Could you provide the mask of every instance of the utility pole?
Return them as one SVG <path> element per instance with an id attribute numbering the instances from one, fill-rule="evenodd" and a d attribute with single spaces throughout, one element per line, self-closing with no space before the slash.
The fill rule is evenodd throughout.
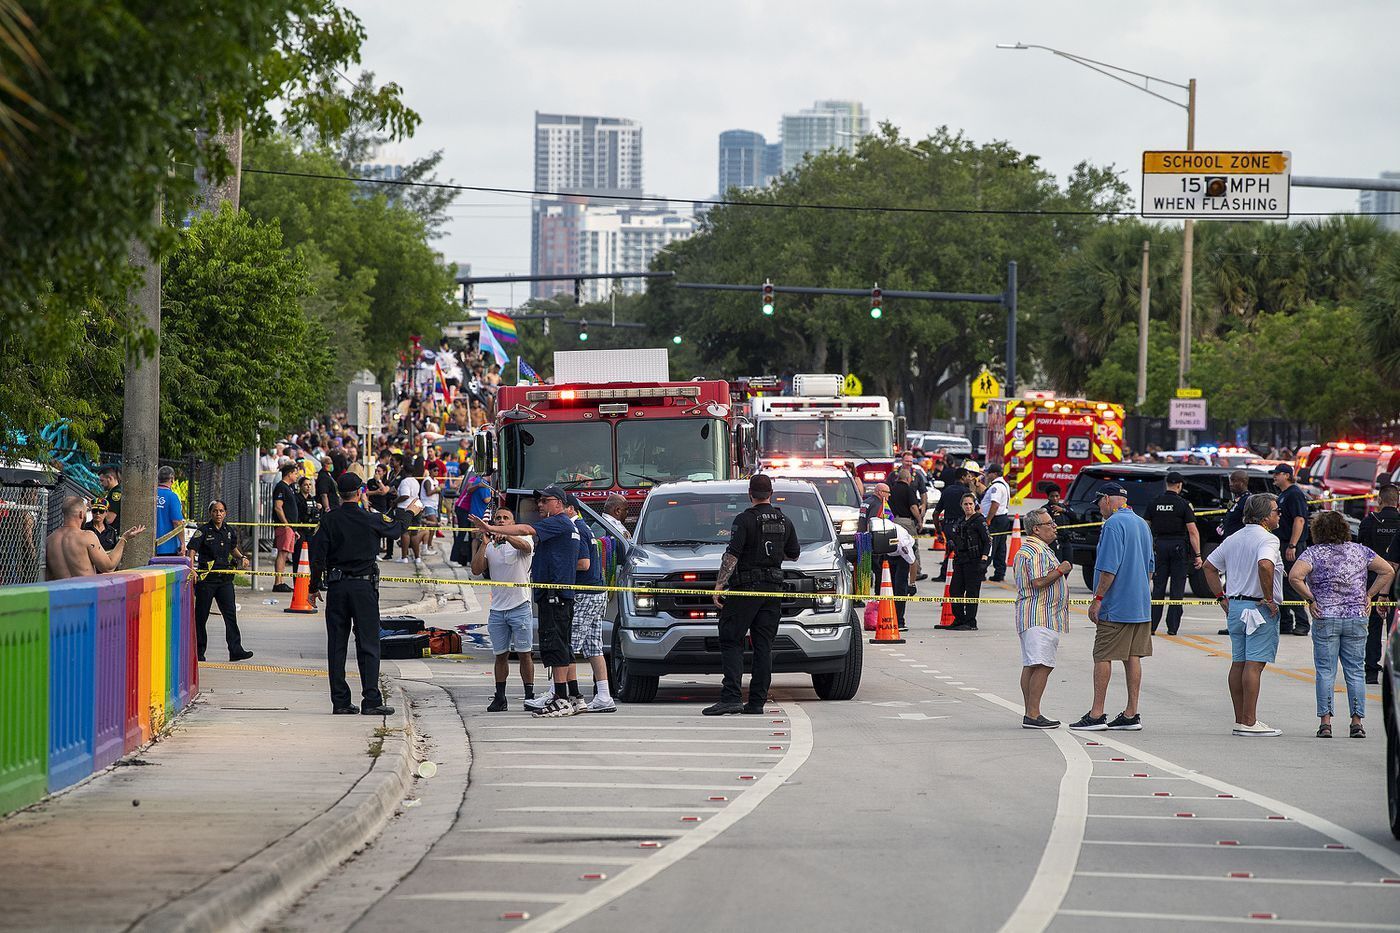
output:
<path id="1" fill-rule="evenodd" d="M 122 515 L 124 528 L 143 524 L 149 530 L 129 541 L 123 555 L 122 568 L 130 568 L 148 564 L 153 554 L 155 531 L 155 499 L 159 461 L 161 288 L 160 262 L 139 239 L 133 237 L 129 250 L 129 262 L 141 272 L 141 283 L 129 292 L 129 332 L 124 389 L 122 429 Z M 153 334 L 156 343 L 148 356 L 141 352 L 136 339 L 144 330 Z M 152 229 L 158 229 L 161 222 L 161 207 L 158 195 L 152 214 Z"/>
<path id="2" fill-rule="evenodd" d="M 1007 380 L 1004 390 L 1006 397 L 1012 398 L 1016 397 L 1017 379 L 1016 365 L 1017 349 L 1017 263 L 1013 260 L 1008 262 L 1007 281 L 1007 289 L 1003 299 L 1003 303 L 1007 314 L 1006 367 Z"/>
<path id="3" fill-rule="evenodd" d="M 1148 349 L 1149 312 L 1150 296 L 1149 273 L 1149 259 L 1150 241 L 1144 239 L 1142 248 L 1139 320 L 1138 325 L 1137 392 L 1136 407 L 1141 415 L 1146 400 L 1147 390 L 1146 364 Z"/>
<path id="4" fill-rule="evenodd" d="M 1188 386 L 1191 361 L 1192 331 L 1194 220 L 1186 219 L 1183 224 L 1183 244 L 1180 322 L 1179 374 L 1178 385 L 1183 388 Z M 1192 78 L 1188 83 L 1187 115 L 1188 119 L 1186 151 L 1194 151 L 1196 100 L 1196 79 Z M 1178 432 L 1178 446 L 1181 450 L 1190 446 L 1190 430 L 1183 429 Z"/>

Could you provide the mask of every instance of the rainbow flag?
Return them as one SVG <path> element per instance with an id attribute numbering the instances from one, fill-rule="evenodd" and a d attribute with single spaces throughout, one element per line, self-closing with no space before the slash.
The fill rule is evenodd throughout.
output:
<path id="1" fill-rule="evenodd" d="M 497 339 L 502 343 L 515 343 L 518 339 L 518 333 L 516 325 L 513 319 L 504 313 L 488 310 L 486 316 L 486 323 L 492 330 Z"/>

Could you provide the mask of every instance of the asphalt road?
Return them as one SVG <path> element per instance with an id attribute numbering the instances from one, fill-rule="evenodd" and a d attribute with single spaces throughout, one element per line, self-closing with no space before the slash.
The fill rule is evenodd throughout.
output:
<path id="1" fill-rule="evenodd" d="M 322 886 L 277 929 L 709 930 L 1228 930 L 1249 923 L 1301 929 L 1400 930 L 1400 846 L 1386 829 L 1380 690 L 1370 686 L 1369 739 L 1316 740 L 1310 639 L 1286 638 L 1264 681 L 1259 718 L 1285 730 L 1279 739 L 1236 739 L 1225 680 L 1229 649 L 1215 609 L 1189 609 L 1180 637 L 1154 639 L 1155 656 L 1145 662 L 1141 733 L 1043 733 L 1020 729 L 1019 655 L 1009 607 L 982 607 L 978 633 L 934 633 L 931 607 L 912 607 L 907 645 L 867 648 L 864 683 L 853 702 L 819 702 L 805 676 L 778 676 L 768 715 L 703 719 L 698 711 L 718 695 L 718 677 L 665 678 L 657 702 L 562 720 L 532 720 L 520 712 L 518 680 L 511 683 L 512 711 L 486 714 L 492 679 L 486 659 L 401 663 L 431 723 L 443 772 L 377 845 Z M 1089 707 L 1091 628 L 1076 611 L 1044 704 L 1045 715 L 1071 722 Z M 1121 668 L 1110 688 L 1110 714 L 1123 707 Z M 450 619 L 479 621 L 479 609 Z"/>

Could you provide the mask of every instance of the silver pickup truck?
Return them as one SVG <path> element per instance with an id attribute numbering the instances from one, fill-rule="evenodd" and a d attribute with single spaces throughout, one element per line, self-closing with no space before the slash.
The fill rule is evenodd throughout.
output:
<path id="1" fill-rule="evenodd" d="M 656 695 L 661 675 L 721 673 L 716 608 L 710 597 L 735 516 L 750 506 L 746 480 L 666 483 L 651 490 L 640 514 L 633 540 L 619 559 L 617 584 L 640 588 L 704 590 L 693 595 L 637 592 L 620 593 L 611 638 L 611 660 L 617 697 L 625 702 L 650 702 Z M 772 502 L 794 523 L 801 546 L 800 558 L 784 564 L 785 589 L 779 630 L 773 646 L 773 673 L 798 672 L 811 674 L 816 693 L 821 699 L 848 700 L 856 694 L 861 679 L 862 645 L 859 617 L 850 601 L 837 597 L 850 591 L 849 569 L 841 554 L 826 507 L 811 482 L 777 479 Z"/>

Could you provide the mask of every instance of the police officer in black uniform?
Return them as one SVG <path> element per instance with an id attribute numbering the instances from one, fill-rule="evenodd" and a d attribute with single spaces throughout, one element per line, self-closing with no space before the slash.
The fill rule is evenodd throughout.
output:
<path id="1" fill-rule="evenodd" d="M 1190 570 L 1201 567 L 1200 540 L 1193 509 L 1181 495 L 1185 477 L 1173 470 L 1166 475 L 1166 491 L 1152 503 L 1147 517 L 1153 534 L 1155 557 L 1152 597 L 1155 602 L 1151 609 L 1152 630 L 1155 635 L 1161 621 L 1164 607 L 1155 603 L 1167 595 L 1169 583 L 1171 600 L 1180 600 L 1184 597 L 1186 581 Z M 1181 605 L 1171 605 L 1166 614 L 1168 635 L 1176 635 L 1184 612 Z"/>
<path id="2" fill-rule="evenodd" d="M 1387 482 L 1378 489 L 1379 511 L 1367 515 L 1361 520 L 1358 536 L 1359 543 L 1363 544 L 1379 555 L 1394 562 L 1394 551 L 1400 547 L 1400 488 Z M 1382 610 L 1372 607 L 1369 618 L 1365 657 L 1365 678 L 1367 683 L 1379 684 L 1381 649 L 1386 619 L 1390 610 Z M 1374 574 L 1368 574 L 1368 587 L 1374 583 Z"/>
<path id="3" fill-rule="evenodd" d="M 247 566 L 247 557 L 239 551 L 236 532 L 226 524 L 227 506 L 223 501 L 215 499 L 209 504 L 207 522 L 197 526 L 196 531 L 186 547 L 186 556 L 194 560 L 197 578 L 194 589 L 198 660 L 205 661 L 207 638 L 206 626 L 212 604 L 217 602 L 224 622 L 229 659 L 234 662 L 251 658 L 254 654 L 241 646 L 241 636 L 236 617 L 236 604 L 232 574 L 227 572 Z"/>
<path id="4" fill-rule="evenodd" d="M 1244 513 L 1249 494 L 1248 484 L 1249 474 L 1242 470 L 1236 470 L 1230 474 L 1229 482 L 1231 494 L 1234 498 L 1219 528 L 1220 539 L 1223 540 L 1244 527 Z"/>
<path id="5" fill-rule="evenodd" d="M 325 515 L 310 545 L 311 578 L 309 588 L 313 603 L 323 588 L 326 592 L 326 623 L 328 638 L 328 664 L 333 714 L 393 715 L 395 709 L 385 705 L 379 688 L 380 628 L 377 557 L 383 539 L 401 539 L 422 507 L 417 501 L 395 515 L 374 513 L 361 506 L 361 480 L 357 474 L 347 472 L 336 481 L 343 505 Z M 354 706 L 344 672 L 349 638 L 353 623 L 362 694 L 362 709 Z"/>
<path id="6" fill-rule="evenodd" d="M 771 652 L 781 616 L 782 562 L 799 558 L 800 546 L 793 523 L 771 502 L 773 487 L 771 478 L 764 474 L 751 476 L 748 493 L 753 505 L 735 518 L 716 584 L 714 603 L 721 608 L 718 623 L 723 681 L 720 701 L 702 710 L 705 716 L 739 713 L 762 714 L 771 680 L 772 661 Z M 752 637 L 753 653 L 748 704 L 740 704 L 745 635 Z M 737 590 L 771 592 L 773 597 L 723 595 L 731 584 Z"/>

